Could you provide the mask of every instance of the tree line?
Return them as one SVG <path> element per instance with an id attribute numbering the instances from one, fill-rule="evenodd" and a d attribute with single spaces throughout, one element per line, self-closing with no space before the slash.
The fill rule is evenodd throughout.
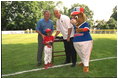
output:
<path id="1" fill-rule="evenodd" d="M 115 9 L 114 7 L 113 12 L 108 21 L 100 20 L 99 22 L 98 20 L 94 23 L 96 23 L 96 26 L 94 27 L 101 29 L 117 29 L 117 6 L 115 6 Z"/>
<path id="2" fill-rule="evenodd" d="M 53 20 L 55 26 L 56 17 L 55 19 L 53 12 L 53 11 L 55 7 L 60 7 L 60 5 L 64 4 L 62 3 L 64 2 L 59 1 L 55 2 L 56 1 L 1 1 L 1 30 L 22 30 L 31 29 L 35 29 L 37 21 L 42 18 L 43 18 L 43 11 L 45 10 L 49 10 L 51 13 L 51 20 Z M 64 14 L 70 17 L 71 17 L 70 14 L 73 8 L 76 7 L 80 6 L 81 7 L 85 8 L 85 13 L 87 16 L 87 23 L 88 21 L 93 29 L 95 27 L 105 29 L 107 28 L 109 29 L 117 28 L 116 24 L 117 18 L 117 8 L 116 6 L 113 10 L 113 13 L 110 18 L 109 21 L 105 22 L 106 21 L 96 21 L 97 25 L 95 26 L 94 26 L 95 24 L 93 18 L 93 14 L 94 14 L 89 8 L 87 5 L 76 3 L 78 4 L 73 4 L 69 10 L 66 6 L 61 6 L 64 10 L 65 11 L 61 11 L 63 15 Z"/>

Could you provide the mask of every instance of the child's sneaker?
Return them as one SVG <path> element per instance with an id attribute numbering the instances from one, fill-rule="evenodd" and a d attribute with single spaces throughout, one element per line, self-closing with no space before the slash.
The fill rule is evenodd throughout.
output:
<path id="1" fill-rule="evenodd" d="M 83 72 L 89 72 L 89 67 L 83 67 Z"/>
<path id="2" fill-rule="evenodd" d="M 48 69 L 48 64 L 45 64 L 44 67 L 46 69 Z"/>
<path id="3" fill-rule="evenodd" d="M 52 67 L 54 65 L 52 63 L 48 63 L 48 67 Z"/>

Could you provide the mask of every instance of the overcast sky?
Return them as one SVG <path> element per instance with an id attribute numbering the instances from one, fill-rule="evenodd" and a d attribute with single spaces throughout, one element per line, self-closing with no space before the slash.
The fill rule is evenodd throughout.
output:
<path id="1" fill-rule="evenodd" d="M 103 20 L 103 19 L 107 21 L 110 17 L 112 13 L 113 8 L 118 4 L 118 0 L 64 0 L 62 1 L 64 5 L 65 6 L 69 8 L 71 7 L 71 5 L 75 3 L 84 4 L 88 6 L 90 10 L 92 10 L 94 14 L 93 18 L 95 19 L 93 20 Z"/>

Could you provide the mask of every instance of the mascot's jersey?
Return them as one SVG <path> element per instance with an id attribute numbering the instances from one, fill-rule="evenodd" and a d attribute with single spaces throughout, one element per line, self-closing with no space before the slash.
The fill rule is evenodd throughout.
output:
<path id="1" fill-rule="evenodd" d="M 82 32 L 76 33 L 76 31 L 74 37 L 73 42 L 79 42 L 92 40 L 92 38 L 89 32 L 90 31 L 85 31 L 87 32 Z M 90 27 L 88 23 L 86 22 L 85 21 L 82 25 L 81 24 L 79 28 L 88 28 L 89 30 Z"/>

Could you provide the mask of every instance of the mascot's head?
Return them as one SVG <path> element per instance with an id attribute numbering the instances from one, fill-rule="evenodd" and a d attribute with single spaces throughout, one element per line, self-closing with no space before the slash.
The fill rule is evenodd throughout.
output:
<path id="1" fill-rule="evenodd" d="M 72 18 L 71 23 L 77 26 L 81 25 L 85 20 L 86 22 L 86 17 L 84 13 L 84 9 L 79 7 L 75 7 L 71 13 Z"/>

